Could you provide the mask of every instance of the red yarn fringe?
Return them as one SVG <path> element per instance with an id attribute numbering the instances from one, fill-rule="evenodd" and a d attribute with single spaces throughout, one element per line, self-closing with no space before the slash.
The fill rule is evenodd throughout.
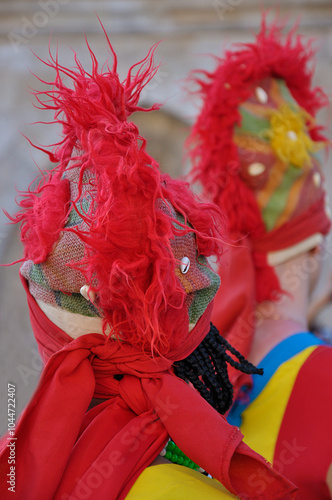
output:
<path id="1" fill-rule="evenodd" d="M 172 253 L 170 241 L 179 231 L 174 225 L 176 215 L 173 210 L 164 210 L 170 205 L 185 218 L 184 231 L 195 233 L 199 255 L 222 255 L 221 236 L 224 227 L 221 213 L 217 207 L 200 203 L 188 189 L 188 184 L 161 173 L 157 163 L 145 150 L 145 140 L 139 135 L 137 127 L 126 119 L 135 111 L 147 111 L 159 108 L 157 104 L 146 110 L 138 106 L 139 94 L 158 70 L 152 59 L 156 46 L 152 47 L 145 59 L 131 68 L 125 80 L 121 84 L 117 72 L 117 61 L 113 48 L 106 38 L 114 60 L 112 69 L 106 64 L 100 69 L 96 58 L 88 44 L 92 65 L 91 74 L 85 70 L 75 54 L 76 69 L 69 69 L 60 65 L 57 58 L 50 57 L 46 64 L 55 70 L 56 76 L 50 90 L 34 93 L 42 108 L 54 110 L 55 122 L 63 125 L 63 138 L 52 151 L 60 163 L 49 173 L 45 173 L 37 189 L 24 194 L 20 205 L 22 209 L 13 221 L 22 223 L 22 239 L 25 246 L 25 259 L 32 259 L 35 263 L 44 261 L 63 231 L 73 231 L 85 243 L 85 255 L 82 261 L 68 264 L 80 270 L 98 298 L 98 305 L 103 311 L 105 329 L 110 325 L 113 334 L 147 351 L 163 353 L 177 348 L 188 334 L 188 311 L 183 307 L 186 295 L 174 271 L 176 263 Z M 79 199 L 82 193 L 84 172 L 89 174 L 89 188 L 90 208 L 82 216 L 86 230 L 80 226 L 64 228 L 68 207 L 67 185 L 62 179 L 68 170 L 80 167 L 77 198 L 71 201 L 71 209 L 83 212 Z M 65 76 L 72 83 L 71 87 L 64 85 Z M 163 208 L 156 200 L 164 200 Z M 44 228 L 50 228 L 49 237 Z"/>

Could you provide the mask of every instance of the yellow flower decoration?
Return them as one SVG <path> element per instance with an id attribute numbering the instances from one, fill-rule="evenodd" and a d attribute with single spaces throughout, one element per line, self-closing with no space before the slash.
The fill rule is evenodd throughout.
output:
<path id="1" fill-rule="evenodd" d="M 309 136 L 306 122 L 312 122 L 313 118 L 301 108 L 298 108 L 297 112 L 293 111 L 289 105 L 283 104 L 278 110 L 272 111 L 272 115 L 270 121 L 270 129 L 264 131 L 264 135 L 270 142 L 271 146 L 277 155 L 282 161 L 290 163 L 299 168 L 306 163 L 311 164 L 311 159 L 310 154 L 315 152 L 322 147 L 322 143 L 314 142 Z"/>

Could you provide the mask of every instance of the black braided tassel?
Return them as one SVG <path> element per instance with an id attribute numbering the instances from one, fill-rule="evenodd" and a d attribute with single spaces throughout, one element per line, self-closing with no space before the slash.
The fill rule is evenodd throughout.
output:
<path id="1" fill-rule="evenodd" d="M 246 359 L 220 335 L 216 327 L 211 323 L 209 332 L 199 346 L 186 358 L 174 364 L 174 371 L 177 376 L 182 379 L 191 382 L 205 400 L 215 408 L 219 413 L 223 414 L 231 407 L 233 396 L 233 388 L 228 376 L 227 363 L 244 373 L 251 374 L 262 374 L 263 370 L 257 368 Z M 229 351 L 237 360 L 234 359 L 225 351 Z"/>

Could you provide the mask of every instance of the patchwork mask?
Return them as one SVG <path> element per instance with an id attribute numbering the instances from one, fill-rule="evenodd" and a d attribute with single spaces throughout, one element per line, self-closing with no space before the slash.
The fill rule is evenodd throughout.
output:
<path id="1" fill-rule="evenodd" d="M 52 153 L 52 158 L 58 161 L 57 167 L 45 174 L 35 190 L 24 194 L 16 221 L 22 221 L 21 232 L 25 251 L 21 273 L 28 280 L 30 293 L 39 301 L 64 311 L 89 317 L 101 317 L 104 332 L 149 352 L 154 351 L 164 354 L 178 347 L 212 300 L 219 286 L 219 278 L 207 265 L 206 256 L 221 255 L 221 215 L 216 207 L 200 203 L 189 190 L 187 184 L 161 173 L 157 164 L 145 151 L 145 140 L 140 136 L 136 126 L 126 120 L 132 112 L 140 110 L 137 103 L 141 89 L 155 72 L 152 60 L 145 59 L 134 76 L 130 72 L 124 83 L 120 83 L 114 66 L 113 71 L 87 73 L 79 66 L 79 72 L 69 71 L 65 73 L 73 79 L 75 92 L 65 86 L 60 77 L 57 81 L 53 96 L 57 120 L 63 122 L 64 138 Z"/>

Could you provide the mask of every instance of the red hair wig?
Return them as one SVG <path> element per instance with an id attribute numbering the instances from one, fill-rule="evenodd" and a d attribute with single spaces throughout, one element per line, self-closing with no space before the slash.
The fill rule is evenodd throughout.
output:
<path id="1" fill-rule="evenodd" d="M 137 127 L 126 119 L 135 111 L 149 111 L 138 106 L 139 96 L 144 86 L 153 76 L 157 70 L 153 62 L 154 46 L 145 59 L 131 68 L 126 79 L 121 83 L 117 73 L 117 58 L 107 37 L 114 61 L 112 69 L 106 64 L 100 69 L 94 54 L 88 44 L 92 62 L 92 70 L 89 74 L 82 66 L 75 53 L 76 69 L 68 69 L 60 65 L 52 56 L 46 64 L 55 70 L 56 77 L 49 90 L 35 94 L 42 108 L 54 110 L 55 122 L 63 124 L 63 138 L 49 153 L 51 159 L 59 164 L 52 170 L 44 173 L 36 189 L 28 189 L 20 203 L 21 210 L 13 220 L 21 223 L 21 231 L 24 248 L 24 260 L 32 260 L 36 263 L 45 262 L 65 232 L 74 233 L 84 245 L 84 256 L 78 261 L 68 260 L 68 266 L 80 271 L 97 297 L 97 307 L 101 310 L 105 329 L 110 326 L 112 334 L 149 352 L 154 351 L 164 354 L 180 345 L 188 332 L 188 311 L 185 306 L 185 292 L 174 272 L 177 263 L 171 251 L 171 240 L 180 232 L 195 232 L 198 255 L 222 255 L 221 234 L 223 227 L 221 213 L 217 207 L 197 201 L 184 181 L 174 180 L 160 171 L 157 163 L 145 150 L 146 142 L 139 134 Z M 76 211 L 81 223 L 74 225 L 68 223 L 68 217 Z M 79 170 L 79 178 L 75 185 L 70 180 L 74 172 Z M 72 81 L 72 89 L 64 84 L 65 77 Z M 184 217 L 184 224 L 176 218 L 176 212 Z"/>

